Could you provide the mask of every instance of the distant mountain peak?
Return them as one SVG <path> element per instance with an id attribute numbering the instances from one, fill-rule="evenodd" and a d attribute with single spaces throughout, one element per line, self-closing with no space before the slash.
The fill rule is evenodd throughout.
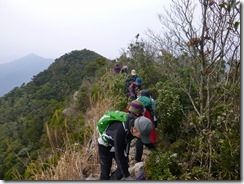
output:
<path id="1" fill-rule="evenodd" d="M 36 75 L 45 69 L 46 69 L 55 61 L 52 59 L 47 59 L 37 55 L 33 53 L 31 53 L 25 56 L 8 63 L 2 64 L 1 63 L 0 72 L 0 87 L 1 85 L 0 92 L 0 97 L 15 87 L 17 87 L 21 86 L 21 84 L 29 82 L 34 75 Z"/>
<path id="2" fill-rule="evenodd" d="M 22 57 L 21 59 L 24 58 L 45 58 L 34 53 L 29 53 L 31 54 L 28 54 Z"/>

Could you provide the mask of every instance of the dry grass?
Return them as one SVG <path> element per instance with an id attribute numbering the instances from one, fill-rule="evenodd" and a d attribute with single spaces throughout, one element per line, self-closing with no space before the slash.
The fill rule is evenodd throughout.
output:
<path id="1" fill-rule="evenodd" d="M 87 125 L 91 126 L 94 131 L 93 135 L 90 137 L 84 137 L 84 146 L 77 143 L 73 145 L 66 145 L 65 149 L 59 160 L 57 165 L 55 167 L 53 166 L 46 170 L 34 175 L 34 180 L 84 180 L 88 178 L 96 180 L 99 176 L 100 167 L 98 158 L 98 154 L 97 143 L 98 133 L 96 129 L 97 122 L 100 118 L 106 111 L 110 109 L 114 109 L 113 100 L 109 98 L 105 98 L 94 104 L 91 109 L 86 112 L 84 117 Z"/>
<path id="2" fill-rule="evenodd" d="M 73 145 L 73 147 L 68 148 L 63 154 L 58 162 L 57 166 L 56 167 L 52 167 L 48 169 L 44 172 L 44 171 L 39 174 L 35 175 L 34 180 L 79 180 L 81 175 L 81 167 L 80 167 L 82 164 L 82 154 L 76 151 L 75 146 L 77 145 Z"/>

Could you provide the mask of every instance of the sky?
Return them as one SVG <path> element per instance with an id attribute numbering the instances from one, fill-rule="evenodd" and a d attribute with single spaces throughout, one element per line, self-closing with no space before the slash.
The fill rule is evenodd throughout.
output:
<path id="1" fill-rule="evenodd" d="M 170 4 L 171 0 L 0 0 L 0 22 L 1 26 L 0 33 L 0 63 L 8 62 L 19 58 L 29 54 L 34 53 L 45 58 L 50 58 L 55 59 L 74 50 L 81 50 L 85 48 L 93 51 L 109 59 L 114 59 L 120 56 L 122 50 L 128 47 L 129 43 L 135 40 L 135 36 L 139 33 L 141 38 L 147 38 L 145 34 L 148 28 L 157 32 L 160 30 L 160 23 L 157 15 L 163 11 L 165 5 L 166 7 Z"/>

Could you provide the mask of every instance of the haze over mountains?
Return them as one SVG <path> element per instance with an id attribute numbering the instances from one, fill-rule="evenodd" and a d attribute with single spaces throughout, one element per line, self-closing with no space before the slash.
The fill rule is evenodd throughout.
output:
<path id="1" fill-rule="evenodd" d="M 17 87 L 21 86 L 23 83 L 27 83 L 31 80 L 33 76 L 48 68 L 50 65 L 54 60 L 52 59 L 47 59 L 32 53 L 21 58 L 8 63 L 6 63 L 0 64 L 0 97 L 7 93 L 14 88 Z"/>

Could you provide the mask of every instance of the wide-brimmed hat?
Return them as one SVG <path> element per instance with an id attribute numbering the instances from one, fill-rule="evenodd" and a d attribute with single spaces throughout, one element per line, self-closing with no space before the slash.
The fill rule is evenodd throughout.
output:
<path id="1" fill-rule="evenodd" d="M 131 75 L 137 75 L 135 70 L 133 70 L 135 69 L 131 70 Z"/>

